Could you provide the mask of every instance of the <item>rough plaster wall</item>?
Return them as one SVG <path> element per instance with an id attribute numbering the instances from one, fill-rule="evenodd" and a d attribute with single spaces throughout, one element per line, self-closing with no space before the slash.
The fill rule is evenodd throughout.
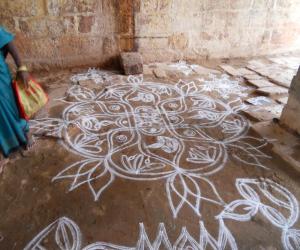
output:
<path id="1" fill-rule="evenodd" d="M 0 23 L 16 34 L 16 40 L 26 60 L 36 68 L 41 66 L 60 67 L 83 65 L 101 65 L 116 62 L 116 58 L 120 51 L 127 51 L 136 49 L 143 53 L 145 62 L 157 60 L 177 60 L 183 58 L 187 59 L 250 56 L 288 51 L 300 48 L 300 0 L 0 0 Z"/>
<path id="2" fill-rule="evenodd" d="M 137 42 L 139 49 L 144 55 L 148 61 L 162 59 L 177 60 L 181 58 L 194 59 L 201 57 L 217 58 L 222 57 L 238 57 L 259 55 L 283 52 L 300 49 L 300 0 L 144 0 L 140 2 L 139 9 L 135 17 Z"/>
<path id="3" fill-rule="evenodd" d="M 17 43 L 24 57 L 30 63 L 36 68 L 40 66 L 61 67 L 69 66 L 101 64 L 111 63 L 114 58 L 118 55 L 119 51 L 120 39 L 122 39 L 122 34 L 128 32 L 120 21 L 123 13 L 127 13 L 127 10 L 123 10 L 124 6 L 118 4 L 126 1 L 112 0 L 0 0 L 0 7 L 1 11 L 0 18 L 0 23 L 15 34 Z"/>

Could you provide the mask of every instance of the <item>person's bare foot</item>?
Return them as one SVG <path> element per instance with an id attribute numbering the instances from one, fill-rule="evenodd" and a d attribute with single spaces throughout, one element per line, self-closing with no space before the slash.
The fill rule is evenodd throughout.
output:
<path id="1" fill-rule="evenodd" d="M 35 142 L 35 138 L 32 133 L 29 133 L 28 136 L 28 142 L 27 143 L 26 150 L 28 150 L 32 149 L 32 148 L 35 144 L 36 140 Z"/>
<path id="2" fill-rule="evenodd" d="M 35 144 L 36 141 L 35 140 L 34 136 L 30 133 L 28 133 L 27 136 L 27 145 L 19 149 L 18 151 L 22 157 L 25 157 L 29 156 L 31 150 Z"/>

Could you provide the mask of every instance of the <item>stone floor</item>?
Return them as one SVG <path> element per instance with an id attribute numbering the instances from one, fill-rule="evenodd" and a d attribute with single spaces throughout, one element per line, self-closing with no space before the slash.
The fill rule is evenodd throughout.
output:
<path id="1" fill-rule="evenodd" d="M 293 55 L 251 60 L 231 60 L 220 62 L 205 62 L 202 66 L 183 62 L 171 64 L 159 63 L 144 66 L 144 76 L 122 76 L 118 72 L 80 69 L 35 75 L 49 93 L 50 101 L 29 124 L 37 142 L 32 150 L 23 155 L 15 154 L 2 171 L 0 178 L 0 249 L 174 249 L 299 249 L 300 239 L 299 201 L 300 197 L 298 164 L 300 148 L 300 137 L 289 133 L 276 122 L 287 99 L 288 85 L 297 69 L 300 59 Z"/>

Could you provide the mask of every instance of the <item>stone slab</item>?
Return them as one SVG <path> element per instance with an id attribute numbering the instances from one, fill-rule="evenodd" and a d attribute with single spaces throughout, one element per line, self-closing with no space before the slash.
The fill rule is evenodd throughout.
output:
<path id="1" fill-rule="evenodd" d="M 267 78 L 271 81 L 280 86 L 288 88 L 290 87 L 293 76 L 293 70 L 286 69 L 283 69 L 283 66 L 274 65 L 269 65 L 261 64 L 258 62 L 252 62 L 252 64 L 248 62 L 247 68 L 258 73 L 258 74 Z"/>
<path id="2" fill-rule="evenodd" d="M 280 86 L 284 87 L 289 88 L 291 84 L 291 80 L 290 79 L 278 76 L 276 77 L 269 77 L 270 80 Z"/>
<path id="3" fill-rule="evenodd" d="M 244 114 L 251 120 L 256 121 L 254 122 L 268 121 L 272 120 L 274 117 L 270 112 L 262 111 L 264 110 L 259 110 L 255 108 L 248 108 L 248 109 L 243 111 Z"/>
<path id="4" fill-rule="evenodd" d="M 284 56 L 286 57 L 272 57 L 268 59 L 274 63 L 280 64 L 285 66 L 286 67 L 296 70 L 298 69 L 300 62 L 300 57 L 296 57 L 286 56 L 288 57 Z"/>
<path id="5" fill-rule="evenodd" d="M 271 87 L 277 87 L 276 85 L 266 80 L 262 79 L 258 80 L 248 80 L 248 83 L 258 88 Z"/>
<path id="6" fill-rule="evenodd" d="M 121 65 L 126 75 L 131 75 L 142 74 L 143 72 L 143 60 L 141 54 L 137 52 L 123 52 L 120 57 L 121 59 Z"/>
<path id="7" fill-rule="evenodd" d="M 266 112 L 270 112 L 274 117 L 275 118 L 279 119 L 282 113 L 284 106 L 285 105 L 279 104 L 273 104 L 275 105 L 264 106 L 263 108 Z"/>
<path id="8" fill-rule="evenodd" d="M 256 75 L 256 73 L 246 68 L 241 68 L 237 69 L 237 70 L 241 76 L 250 75 Z"/>
<path id="9" fill-rule="evenodd" d="M 288 94 L 288 89 L 282 87 L 276 86 L 274 87 L 263 87 L 256 90 L 256 92 L 261 94 L 268 95 L 273 95 Z"/>
<path id="10" fill-rule="evenodd" d="M 279 119 L 281 115 L 283 107 L 283 105 L 275 104 L 276 105 L 260 106 L 249 106 L 248 109 L 244 110 L 245 115 L 249 117 L 251 119 L 255 121 L 269 121 L 275 119 L 273 118 Z"/>
<path id="11" fill-rule="evenodd" d="M 249 75 L 244 75 L 243 77 L 247 80 L 258 80 L 265 79 L 265 78 L 257 74 L 253 74 Z"/>
<path id="12" fill-rule="evenodd" d="M 201 75 L 216 74 L 221 74 L 221 72 L 217 70 L 208 68 L 198 65 L 194 65 L 192 68 L 194 72 Z"/>
<path id="13" fill-rule="evenodd" d="M 265 67 L 266 65 L 262 62 L 258 60 L 252 60 L 248 62 L 248 64 L 247 68 L 251 69 L 252 70 L 256 70 L 254 69 Z"/>
<path id="14" fill-rule="evenodd" d="M 220 65 L 219 67 L 223 69 L 223 70 L 232 76 L 241 76 L 240 72 L 238 72 L 240 71 L 236 69 L 229 65 Z"/>

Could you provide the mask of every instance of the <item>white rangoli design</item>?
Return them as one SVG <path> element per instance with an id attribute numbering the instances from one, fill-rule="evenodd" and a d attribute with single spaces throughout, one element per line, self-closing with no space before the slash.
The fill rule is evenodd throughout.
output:
<path id="1" fill-rule="evenodd" d="M 61 249 L 84 250 L 115 249 L 159 249 L 163 247 L 167 249 L 238 249 L 235 238 L 226 225 L 226 219 L 241 222 L 249 221 L 259 213 L 282 232 L 281 239 L 284 249 L 300 249 L 300 231 L 294 228 L 299 216 L 299 204 L 295 197 L 284 187 L 268 179 L 236 179 L 236 187 L 242 198 L 226 203 L 210 178 L 223 169 L 230 158 L 245 165 L 263 168 L 262 159 L 270 158 L 260 150 L 266 144 L 265 140 L 248 136 L 249 122 L 238 112 L 245 107 L 239 99 L 226 103 L 204 95 L 206 91 L 216 90 L 226 98 L 235 93 L 226 88 L 213 86 L 210 90 L 204 85 L 189 82 L 179 81 L 176 85 L 160 84 L 152 82 L 144 82 L 142 77 L 129 76 L 127 83 L 112 85 L 97 93 L 89 89 L 77 85 L 70 88 L 68 92 L 68 99 L 63 101 L 69 104 L 65 109 L 61 118 L 47 118 L 31 121 L 31 126 L 37 134 L 49 134 L 64 138 L 63 145 L 73 153 L 81 156 L 82 160 L 67 166 L 52 179 L 54 181 L 67 179 L 71 181 L 69 192 L 87 184 L 96 201 L 112 183 L 116 177 L 137 181 L 165 181 L 167 198 L 174 218 L 178 216 L 183 206 L 190 207 L 196 216 L 201 216 L 201 206 L 203 202 L 208 202 L 220 207 L 222 211 L 214 217 L 219 226 L 219 233 L 216 239 L 208 231 L 203 221 L 200 221 L 200 238 L 196 241 L 184 226 L 176 242 L 170 242 L 164 223 L 160 224 L 155 241 L 150 241 L 143 224 L 140 224 L 140 234 L 135 246 L 131 247 L 119 246 L 108 243 L 98 242 L 85 247 L 82 246 L 82 237 L 79 227 L 70 219 L 63 217 L 48 226 L 24 248 L 28 250 L 49 249 L 44 246 L 46 238 L 55 235 L 53 242 Z M 204 190 L 210 190 L 207 195 Z"/>
<path id="2" fill-rule="evenodd" d="M 150 82 L 143 82 L 142 77 L 129 76 L 128 83 L 111 85 L 98 93 L 80 86 L 72 86 L 68 92 L 68 99 L 69 105 L 62 114 L 62 119 L 48 118 L 31 121 L 31 128 L 37 133 L 51 134 L 63 138 L 63 145 L 74 154 L 82 156 L 82 160 L 67 166 L 53 178 L 53 181 L 64 180 L 71 180 L 69 192 L 87 184 L 94 197 L 95 201 L 99 200 L 100 196 L 113 182 L 116 177 L 139 181 L 150 181 L 165 180 L 167 196 L 174 218 L 178 216 L 183 206 L 188 206 L 194 211 L 196 215 L 201 216 L 201 207 L 203 200 L 223 207 L 225 203 L 210 177 L 223 169 L 229 158 L 250 166 L 266 168 L 260 161 L 269 157 L 259 149 L 268 143 L 264 140 L 248 136 L 249 122 L 238 112 L 244 107 L 240 99 L 227 103 L 217 100 L 203 94 L 203 88 L 193 82 L 180 81 L 175 85 L 161 84 Z M 204 193 L 208 188 L 209 194 Z"/>
<path id="3" fill-rule="evenodd" d="M 80 81 L 92 80 L 97 84 L 103 83 L 104 81 L 108 81 L 112 79 L 109 73 L 102 70 L 99 70 L 94 68 L 90 68 L 86 73 L 83 73 L 77 74 L 71 77 L 71 82 L 76 83 Z"/>
<path id="4" fill-rule="evenodd" d="M 272 224 L 282 230 L 282 243 L 285 250 L 300 249 L 300 230 L 292 228 L 298 219 L 299 215 L 299 205 L 295 197 L 287 189 L 276 183 L 267 179 L 260 180 L 256 179 L 236 179 L 236 186 L 243 199 L 236 200 L 230 203 L 225 205 L 223 210 L 219 215 L 215 217 L 218 222 L 219 228 L 218 238 L 214 238 L 208 231 L 203 221 L 200 221 L 200 236 L 197 240 L 191 236 L 186 227 L 182 228 L 181 233 L 174 243 L 171 242 L 164 224 L 160 224 L 154 242 L 150 241 L 143 223 L 140 224 L 140 234 L 135 246 L 131 247 L 121 246 L 103 242 L 97 242 L 85 247 L 82 246 L 82 235 L 78 226 L 71 220 L 65 217 L 59 219 L 51 224 L 43 230 L 26 246 L 24 250 L 28 250 L 53 249 L 54 244 L 58 249 L 75 250 L 93 250 L 108 249 L 123 250 L 127 249 L 136 250 L 152 249 L 150 250 L 167 249 L 179 250 L 186 249 L 200 250 L 209 249 L 219 250 L 230 249 L 238 249 L 235 238 L 228 228 L 225 224 L 225 220 L 233 220 L 241 222 L 250 221 L 256 214 L 261 213 Z"/>
<path id="5" fill-rule="evenodd" d="M 229 99 L 232 95 L 235 95 L 241 97 L 247 97 L 248 95 L 249 88 L 241 85 L 240 80 L 231 80 L 229 76 L 225 74 L 224 73 L 221 77 L 217 77 L 217 76 L 213 74 L 209 74 L 209 80 L 199 79 L 197 80 L 201 83 L 200 86 L 201 90 L 207 92 L 217 92 L 221 97 L 225 99 Z"/>
<path id="6" fill-rule="evenodd" d="M 267 97 L 263 96 L 257 96 L 259 97 L 255 97 L 248 99 L 247 98 L 247 102 L 255 106 L 265 106 L 269 105 L 274 104 L 274 101 L 271 99 Z"/>
<path id="7" fill-rule="evenodd" d="M 182 60 L 178 62 L 173 64 L 170 64 L 169 67 L 171 67 L 171 68 L 181 72 L 185 75 L 188 76 L 194 71 L 194 69 L 198 67 L 198 65 L 194 64 L 191 65 L 189 64 L 185 61 Z"/>

